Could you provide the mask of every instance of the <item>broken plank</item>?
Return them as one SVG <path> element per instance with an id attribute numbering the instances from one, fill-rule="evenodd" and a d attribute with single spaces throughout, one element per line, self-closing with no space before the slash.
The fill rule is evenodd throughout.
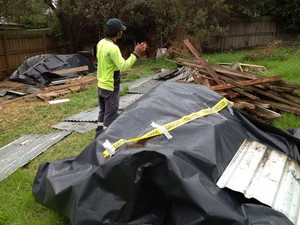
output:
<path id="1" fill-rule="evenodd" d="M 252 114 L 265 120 L 270 120 L 279 118 L 282 115 L 278 113 L 268 109 L 266 109 L 262 107 L 256 105 L 255 109 L 254 110 L 252 109 L 248 109 L 248 111 Z"/>
<path id="2" fill-rule="evenodd" d="M 258 76 L 253 74 L 249 74 L 244 72 L 239 71 L 235 71 L 218 66 L 214 65 L 210 66 L 218 73 L 226 75 L 232 77 L 242 78 L 249 79 L 258 79 L 262 77 L 263 76 Z M 194 62 L 190 62 L 186 61 L 184 62 L 182 62 L 178 63 L 178 64 L 189 67 L 200 69 L 204 69 L 205 68 L 201 65 Z"/>
<path id="3" fill-rule="evenodd" d="M 46 89 L 41 92 L 38 92 L 27 95 L 10 100 L 0 103 L 0 107 L 4 107 L 5 106 L 21 100 L 33 100 L 37 98 L 37 94 L 41 94 L 54 91 L 66 89 L 69 89 L 73 87 L 77 88 L 77 86 L 80 86 L 81 88 L 85 88 L 89 86 L 94 85 L 98 82 L 97 81 L 96 77 L 91 77 L 87 76 L 79 80 L 74 81 L 69 84 L 58 86 L 53 86 L 45 88 Z"/>
<path id="4" fill-rule="evenodd" d="M 282 80 L 279 84 L 284 85 L 282 86 L 292 87 L 296 89 L 300 89 L 300 84 L 295 83 L 287 81 Z"/>
<path id="5" fill-rule="evenodd" d="M 247 102 L 248 102 L 255 105 L 265 108 L 270 108 L 270 104 L 263 103 L 259 101 L 247 100 Z"/>
<path id="6" fill-rule="evenodd" d="M 242 81 L 236 82 L 239 86 L 253 86 L 258 84 L 269 83 L 276 82 L 281 80 L 281 78 L 277 77 L 267 77 L 269 78 L 264 78 L 253 80 Z M 237 87 L 236 86 L 232 84 L 222 84 L 220 85 L 212 86 L 210 87 L 211 89 L 216 91 L 220 90 L 224 90 L 229 89 Z"/>
<path id="7" fill-rule="evenodd" d="M 252 100 L 259 100 L 260 98 L 247 92 L 243 90 L 237 89 L 233 89 L 234 91 L 239 93 L 239 94 L 247 97 Z"/>
<path id="8" fill-rule="evenodd" d="M 259 98 L 253 95 L 248 92 L 246 92 L 248 88 L 248 87 L 243 86 L 238 84 L 237 81 L 234 80 L 223 75 L 220 75 L 220 76 L 223 80 L 229 84 L 231 84 L 237 87 L 239 87 L 239 89 L 234 89 L 234 91 L 239 93 L 253 100 L 255 100 L 259 99 Z"/>
<path id="9" fill-rule="evenodd" d="M 47 59 L 51 56 L 53 55 L 49 55 L 47 56 L 32 66 L 22 73 L 25 74 L 26 74 L 35 67 L 39 65 L 41 63 Z"/>
<path id="10" fill-rule="evenodd" d="M 204 85 L 208 87 L 210 87 L 210 84 L 208 79 L 204 78 L 203 79 L 203 85 Z"/>
<path id="11" fill-rule="evenodd" d="M 72 93 L 79 92 L 83 90 L 83 86 L 82 88 L 79 84 L 78 86 L 73 86 L 65 89 L 57 90 L 51 92 L 45 93 L 41 93 L 37 94 L 37 97 L 44 100 L 45 101 L 50 101 L 48 100 L 52 99 Z"/>
<path id="12" fill-rule="evenodd" d="M 253 87 L 251 87 L 251 90 L 262 95 L 266 96 L 281 102 L 297 108 L 300 110 L 299 104 L 297 104 L 274 94 L 266 92 L 267 91 L 262 91 L 261 89 Z"/>
<path id="13" fill-rule="evenodd" d="M 300 105 L 300 98 L 292 95 L 282 93 L 281 96 L 282 94 L 283 98 L 287 99 L 287 100 L 291 101 Z"/>
<path id="14" fill-rule="evenodd" d="M 295 107 L 281 103 L 274 102 L 272 101 L 264 100 L 260 100 L 260 102 L 271 105 L 272 107 L 277 109 L 280 110 L 293 113 L 300 115 L 300 111 L 299 107 Z"/>
<path id="15" fill-rule="evenodd" d="M 194 47 L 189 41 L 190 40 L 186 39 L 183 41 L 185 45 L 186 45 L 196 58 L 209 73 L 213 78 L 216 82 L 218 84 L 222 84 L 222 83 L 221 79 L 220 81 L 217 74 L 204 59 L 201 58 L 199 53 L 198 52 Z"/>
<path id="16" fill-rule="evenodd" d="M 194 83 L 196 84 L 200 84 L 204 85 L 208 87 L 210 87 L 210 85 L 208 79 L 204 77 L 200 76 L 200 74 L 193 74 L 192 76 L 194 79 Z"/>
<path id="17" fill-rule="evenodd" d="M 265 87 L 271 90 L 279 92 L 286 92 L 291 93 L 296 90 L 294 89 L 296 88 L 283 86 L 277 85 L 265 85 Z"/>
<path id="18" fill-rule="evenodd" d="M 214 65 L 212 66 L 215 71 L 219 73 L 233 77 L 236 77 L 248 79 L 258 79 L 262 77 L 262 76 L 257 75 L 240 71 L 235 71 L 231 69 L 225 68 L 218 65 Z"/>
<path id="19" fill-rule="evenodd" d="M 246 109 L 244 108 L 251 109 L 255 109 L 256 106 L 255 105 L 248 102 L 243 101 L 239 100 L 234 102 L 234 107 L 240 109 Z"/>
<path id="20" fill-rule="evenodd" d="M 192 76 L 194 80 L 194 83 L 197 84 L 203 84 L 203 78 L 198 75 L 194 74 Z"/>
<path id="21" fill-rule="evenodd" d="M 213 81 L 213 79 L 211 77 L 207 76 L 205 75 L 207 74 L 198 73 L 203 71 L 197 71 L 199 72 L 194 74 L 202 78 Z"/>
<path id="22" fill-rule="evenodd" d="M 88 66 L 83 66 L 79 67 L 75 67 L 67 69 L 66 69 L 61 70 L 53 71 L 53 73 L 61 75 L 71 73 L 77 72 L 88 71 Z"/>

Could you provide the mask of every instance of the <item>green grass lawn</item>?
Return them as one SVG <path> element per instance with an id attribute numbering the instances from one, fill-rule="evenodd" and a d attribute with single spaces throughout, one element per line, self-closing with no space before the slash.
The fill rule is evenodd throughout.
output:
<path id="1" fill-rule="evenodd" d="M 0 225 L 66 225 L 71 224 L 69 220 L 63 216 L 36 203 L 33 198 L 31 191 L 32 183 L 39 165 L 43 162 L 77 155 L 94 139 L 94 131 L 83 134 L 73 133 L 55 145 L 0 183 Z M 26 134 L 35 133 L 46 133 L 53 132 L 51 126 L 70 116 L 78 113 L 98 106 L 96 91 L 96 87 L 89 87 L 84 91 L 66 96 L 71 101 L 61 104 L 53 105 L 43 102 L 27 103 L 23 103 L 13 110 L 6 111 L 2 108 L 2 114 L 4 114 L 6 119 L 0 121 L 0 147 L 5 145 Z M 300 83 L 299 73 L 300 57 L 300 51 L 296 48 L 286 48 L 272 49 L 268 51 L 264 49 L 246 50 L 214 54 L 202 54 L 203 58 L 215 63 L 229 63 L 234 64 L 237 62 L 253 64 L 265 66 L 268 70 L 268 74 L 273 75 L 279 75 L 285 80 Z M 122 82 L 128 82 L 138 78 L 155 74 L 158 69 L 165 68 L 176 69 L 176 65 L 162 58 L 158 60 L 150 60 L 138 61 L 128 73 Z M 299 117 L 288 113 L 272 123 L 278 127 L 284 129 L 300 127 L 300 121 Z M 127 90 L 123 90 L 124 95 Z"/>

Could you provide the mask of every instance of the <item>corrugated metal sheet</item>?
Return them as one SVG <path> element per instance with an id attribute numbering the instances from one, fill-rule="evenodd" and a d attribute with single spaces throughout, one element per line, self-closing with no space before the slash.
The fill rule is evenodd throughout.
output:
<path id="1" fill-rule="evenodd" d="M 96 108 L 86 111 L 80 113 L 72 116 L 65 119 L 63 120 L 66 121 L 71 121 L 92 122 L 97 122 L 98 119 L 99 109 L 97 106 Z"/>
<path id="2" fill-rule="evenodd" d="M 88 132 L 92 130 L 95 130 L 97 126 L 97 123 L 83 122 L 62 122 L 57 124 L 56 124 L 52 126 L 52 128 L 60 130 L 73 131 L 75 131 L 79 133 L 84 133 Z"/>
<path id="3" fill-rule="evenodd" d="M 174 77 L 170 79 L 167 80 L 167 82 L 174 81 L 182 80 L 186 80 L 190 77 L 192 77 L 192 75 L 196 70 L 192 68 L 184 67 L 183 66 L 181 71 L 180 69 L 180 73 L 179 73 Z"/>
<path id="4" fill-rule="evenodd" d="M 32 134 L 26 135 L 20 138 L 1 148 L 0 149 L 0 182 L 6 178 L 13 173 L 19 168 L 23 166 L 53 145 L 61 140 L 65 137 L 71 133 L 69 132 L 56 132 L 58 133 L 46 134 Z"/>
<path id="5" fill-rule="evenodd" d="M 126 86 L 130 89 L 132 89 L 139 86 L 144 83 L 154 78 L 157 78 L 158 76 L 159 75 L 155 74 L 147 77 L 140 78 L 131 82 L 125 82 L 120 84 L 120 90 L 124 89 L 122 88 Z"/>
<path id="6" fill-rule="evenodd" d="M 153 88 L 162 83 L 164 81 L 158 80 L 150 79 L 152 80 L 149 80 L 134 88 L 129 90 L 128 92 L 127 90 L 127 93 L 134 94 L 143 94 L 147 93 Z"/>
<path id="7" fill-rule="evenodd" d="M 96 123 L 98 119 L 99 109 L 97 106 L 96 108 L 82 112 L 78 114 L 72 116 L 65 119 L 63 120 L 67 122 L 69 121 L 72 122 L 92 122 Z M 119 110 L 123 110 L 135 101 L 140 98 L 143 94 L 136 94 L 134 95 L 128 95 L 122 96 L 120 97 Z M 120 111 L 119 112 L 120 114 Z"/>
<path id="8" fill-rule="evenodd" d="M 119 110 L 122 110 L 126 108 L 141 97 L 142 96 L 144 95 L 142 94 L 128 94 L 124 96 L 122 96 L 120 97 Z"/>
<path id="9" fill-rule="evenodd" d="M 161 74 L 156 74 L 154 78 L 146 81 L 130 89 L 127 93 L 134 94 L 145 94 L 149 92 L 150 90 L 163 82 L 167 82 L 181 80 L 186 79 L 192 75 L 193 69 L 183 67 L 177 71 L 172 70 L 164 73 L 165 72 L 159 73 Z"/>
<path id="10" fill-rule="evenodd" d="M 217 186 L 221 188 L 227 187 L 228 188 L 243 193 L 248 198 L 254 198 L 270 206 L 274 209 L 279 211 L 286 215 L 295 225 L 300 225 L 300 221 L 299 217 L 300 213 L 300 167 L 298 163 L 289 159 L 286 154 L 276 150 L 271 150 L 265 145 L 256 141 L 245 140 L 232 160 L 218 181 Z"/>

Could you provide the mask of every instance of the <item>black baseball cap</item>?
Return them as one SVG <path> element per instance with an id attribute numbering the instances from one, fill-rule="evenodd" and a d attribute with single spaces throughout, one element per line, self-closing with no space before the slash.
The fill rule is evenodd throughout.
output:
<path id="1" fill-rule="evenodd" d="M 116 18 L 112 18 L 110 19 L 106 22 L 106 24 L 107 26 L 112 29 L 121 30 L 125 31 L 126 30 L 126 26 L 124 26 L 122 22 L 118 19 Z"/>

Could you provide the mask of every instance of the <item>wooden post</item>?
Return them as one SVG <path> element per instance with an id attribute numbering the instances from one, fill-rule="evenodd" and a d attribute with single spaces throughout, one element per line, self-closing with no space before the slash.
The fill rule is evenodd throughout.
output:
<path id="1" fill-rule="evenodd" d="M 22 53 L 23 51 L 21 49 L 21 43 L 20 32 L 18 29 L 17 33 L 17 37 L 18 49 L 17 53 L 18 55 L 19 65 L 21 65 L 23 61 Z"/>
<path id="2" fill-rule="evenodd" d="M 3 46 L 5 57 L 5 67 L 6 67 L 5 73 L 6 77 L 8 75 L 9 65 L 8 57 L 7 44 L 5 34 L 4 32 L 2 35 L 2 40 Z"/>
<path id="3" fill-rule="evenodd" d="M 47 52 L 47 47 L 46 36 L 45 32 L 47 31 L 43 30 L 43 35 L 44 47 L 45 55 Z"/>

